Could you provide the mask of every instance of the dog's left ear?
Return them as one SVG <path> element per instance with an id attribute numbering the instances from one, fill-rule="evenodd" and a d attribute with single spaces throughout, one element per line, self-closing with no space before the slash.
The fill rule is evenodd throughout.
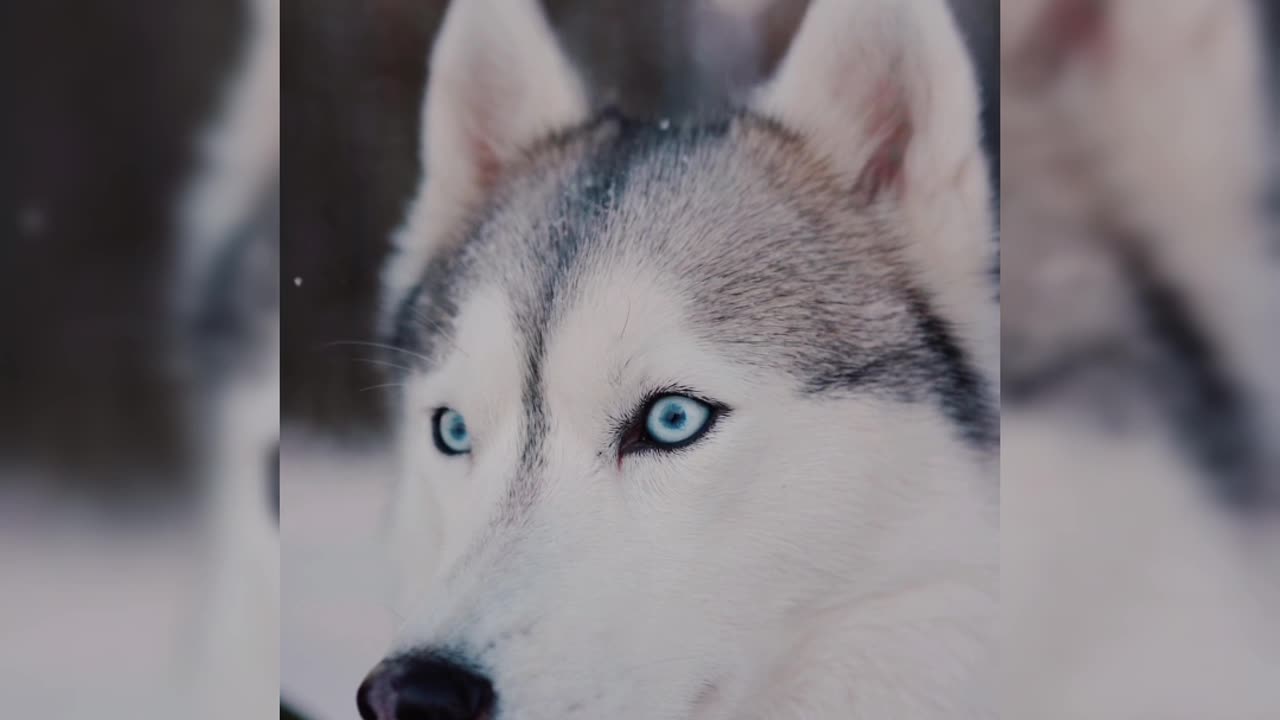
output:
<path id="1" fill-rule="evenodd" d="M 395 237 L 396 252 L 384 272 L 384 317 L 417 280 L 428 259 L 459 241 L 465 218 L 482 204 L 502 175 L 540 138 L 586 120 L 590 108 L 578 77 L 561 48 L 538 0 L 455 0 L 450 5 L 431 54 L 430 74 L 422 112 L 421 150 L 424 178 L 407 220 Z"/>
<path id="2" fill-rule="evenodd" d="M 475 202 L 475 195 L 484 193 L 528 145 L 546 134 L 581 121 L 588 112 L 582 88 L 570 64 L 558 46 L 555 35 L 536 0 L 455 0 L 448 12 L 433 51 L 423 134 L 424 164 L 432 181 L 447 185 L 459 200 Z"/>
<path id="3" fill-rule="evenodd" d="M 989 372 L 998 368 L 998 319 L 993 309 L 994 288 L 991 279 L 994 245 L 986 161 L 980 143 L 978 92 L 970 60 L 946 0 L 813 0 L 774 77 L 753 97 L 753 108 L 799 133 L 816 155 L 827 160 L 858 202 L 892 204 L 906 229 L 907 251 L 944 314 Z"/>

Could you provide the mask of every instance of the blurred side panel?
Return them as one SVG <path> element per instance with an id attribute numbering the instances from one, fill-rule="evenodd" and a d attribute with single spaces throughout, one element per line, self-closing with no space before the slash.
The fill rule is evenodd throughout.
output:
<path id="1" fill-rule="evenodd" d="M 1276 140 L 1274 117 L 1275 75 L 1266 67 L 1277 40 L 1252 0 L 1005 0 L 1001 5 L 1002 477 L 1002 528 L 1007 718 L 1259 718 L 1280 716 L 1280 458 L 1280 264 L 1273 207 Z"/>
<path id="2" fill-rule="evenodd" d="M 278 711 L 276 480 L 278 422 L 278 5 L 277 1 L 153 0 L 129 3 L 53 0 L 39 3 L 5 3 L 0 12 L 0 61 L 4 98 L 0 121 L 0 524 L 0 691 L 7 717 L 269 717 Z"/>

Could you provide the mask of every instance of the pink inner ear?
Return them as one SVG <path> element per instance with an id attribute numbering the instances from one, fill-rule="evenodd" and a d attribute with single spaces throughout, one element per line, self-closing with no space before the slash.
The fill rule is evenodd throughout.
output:
<path id="1" fill-rule="evenodd" d="M 465 140 L 468 158 L 474 172 L 474 176 L 479 190 L 484 191 L 490 190 L 497 180 L 502 170 L 502 165 L 498 155 L 490 140 L 485 128 L 470 124 L 466 128 L 466 136 Z"/>
<path id="2" fill-rule="evenodd" d="M 894 80 L 885 79 L 872 98 L 867 131 L 876 144 L 855 185 L 855 192 L 867 202 L 888 191 L 900 194 L 904 188 L 904 166 L 906 153 L 913 136 L 913 128 L 909 106 L 903 90 Z"/>
<path id="3" fill-rule="evenodd" d="M 1056 0 L 1050 7 L 1041 21 L 1042 40 L 1047 41 L 1049 47 L 1060 52 L 1066 52 L 1089 46 L 1098 41 L 1101 36 L 1105 11 L 1103 0 Z"/>
<path id="4" fill-rule="evenodd" d="M 516 137 L 518 118 L 511 118 L 512 110 L 521 107 L 520 88 L 512 86 L 502 68 L 495 67 L 490 59 L 482 57 L 470 64 L 470 74 L 465 78 L 453 77 L 462 81 L 453 86 L 454 112 L 459 121 L 462 160 L 475 178 L 476 190 L 483 192 L 491 190 L 504 171 L 513 147 L 517 147 L 524 138 Z"/>
<path id="5" fill-rule="evenodd" d="M 481 72 L 464 90 L 465 95 L 462 130 L 466 161 L 472 171 L 479 190 L 483 192 L 492 189 L 503 169 L 504 159 L 501 154 L 503 148 L 516 140 L 505 136 L 510 132 L 504 113 L 509 111 L 503 101 L 510 101 L 510 91 L 499 83 L 487 81 Z M 494 70 L 486 67 L 484 71 Z"/>

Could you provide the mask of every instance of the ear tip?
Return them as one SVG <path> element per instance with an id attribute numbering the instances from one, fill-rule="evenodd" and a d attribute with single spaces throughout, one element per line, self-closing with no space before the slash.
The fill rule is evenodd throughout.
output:
<path id="1" fill-rule="evenodd" d="M 559 113 L 585 114 L 587 107 L 587 94 L 569 58 L 559 43 L 556 33 L 539 0 L 454 0 L 447 9 L 430 52 L 428 91 L 440 89 L 452 97 L 492 96 L 506 94 L 537 95 L 540 102 Z"/>
<path id="2" fill-rule="evenodd" d="M 477 48 L 506 50 L 503 46 L 495 44 L 499 40 L 528 43 L 534 37 L 543 42 L 550 40 L 554 45 L 555 32 L 539 0 L 452 0 L 446 10 L 432 47 L 433 65 L 441 47 L 448 49 Z"/>
<path id="3" fill-rule="evenodd" d="M 775 77 L 753 93 L 750 106 L 761 115 L 777 118 L 825 154 L 831 155 L 859 190 L 873 195 L 900 186 L 908 173 L 917 179 L 927 175 L 944 176 L 980 145 L 978 84 L 972 60 L 947 0 L 813 0 Z"/>

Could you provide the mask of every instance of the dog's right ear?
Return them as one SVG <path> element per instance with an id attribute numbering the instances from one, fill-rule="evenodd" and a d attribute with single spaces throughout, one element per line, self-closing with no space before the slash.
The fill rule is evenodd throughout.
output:
<path id="1" fill-rule="evenodd" d="M 796 133 L 815 155 L 824 159 L 851 198 L 865 205 L 893 207 L 903 229 L 903 257 L 916 266 L 931 301 L 990 379 L 998 377 L 998 318 L 991 300 L 990 268 L 993 251 L 989 175 L 980 142 L 978 90 L 968 53 L 946 0 L 812 0 L 773 78 L 757 91 L 750 109 L 777 120 Z"/>
<path id="2" fill-rule="evenodd" d="M 418 278 L 429 257 L 458 240 L 464 218 L 478 207 L 503 173 L 533 143 L 552 132 L 586 120 L 589 103 L 572 66 L 559 47 L 538 0 L 455 0 L 448 10 L 432 51 L 427 90 L 422 111 L 421 160 L 424 178 L 405 223 L 398 232 L 384 276 L 384 319 Z"/>

